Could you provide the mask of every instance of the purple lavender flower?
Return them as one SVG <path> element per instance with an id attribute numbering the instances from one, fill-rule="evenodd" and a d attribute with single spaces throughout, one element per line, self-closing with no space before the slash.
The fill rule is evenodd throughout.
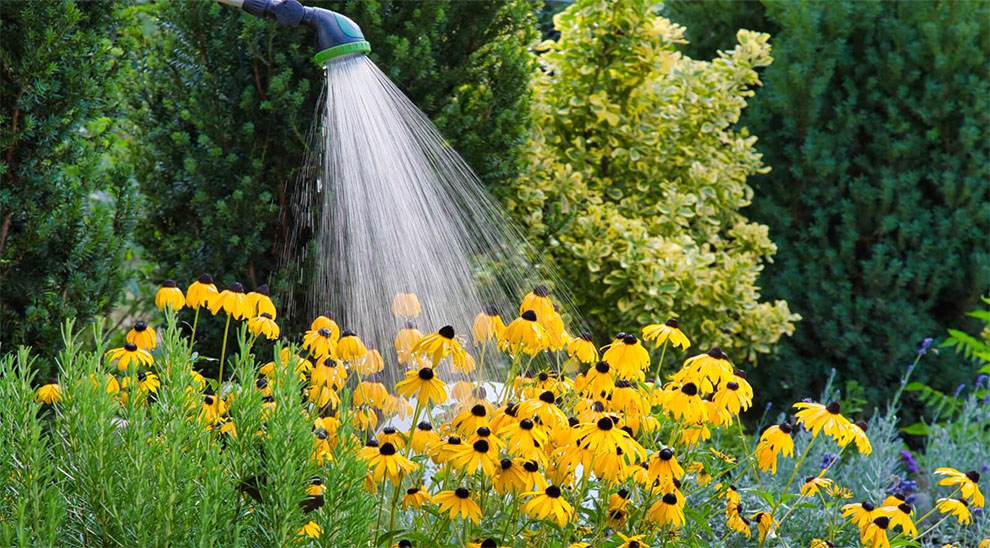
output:
<path id="1" fill-rule="evenodd" d="M 975 385 L 975 389 L 977 390 L 983 387 L 983 383 L 990 379 L 990 375 L 984 374 L 982 374 L 977 377 Z"/>
<path id="2" fill-rule="evenodd" d="M 958 398 L 959 396 L 965 388 L 967 386 L 964 384 L 960 384 L 956 389 L 953 395 L 954 398 Z"/>
<path id="3" fill-rule="evenodd" d="M 901 493 L 906 494 L 916 491 L 918 487 L 916 481 L 912 480 L 905 480 L 907 479 L 899 481 L 898 485 L 898 489 Z"/>
<path id="4" fill-rule="evenodd" d="M 900 455 L 904 461 L 907 468 L 910 473 L 917 473 L 919 470 L 917 462 L 909 450 L 904 450 L 900 451 Z"/>
<path id="5" fill-rule="evenodd" d="M 927 353 L 928 349 L 933 345 L 934 339 L 930 337 L 925 337 L 922 341 L 920 346 L 917 351 L 918 355 L 923 355 Z"/>
<path id="6" fill-rule="evenodd" d="M 824 470 L 831 467 L 837 459 L 838 455 L 833 453 L 827 452 L 823 454 L 821 463 L 820 468 Z"/>
<path id="7" fill-rule="evenodd" d="M 771 409 L 772 405 L 772 401 L 768 401 L 765 406 L 765 413 L 769 411 Z"/>

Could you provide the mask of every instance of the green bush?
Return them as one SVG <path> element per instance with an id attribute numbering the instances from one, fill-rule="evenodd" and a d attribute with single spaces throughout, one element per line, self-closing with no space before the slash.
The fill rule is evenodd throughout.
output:
<path id="1" fill-rule="evenodd" d="M 0 352 L 13 351 L 18 344 L 35 345 L 43 355 L 53 356 L 60 341 L 58 327 L 64 317 L 87 319 L 107 313 L 119 295 L 128 274 L 123 267 L 128 239 L 134 224 L 135 194 L 125 156 L 128 143 L 120 134 L 116 119 L 121 113 L 115 98 L 122 52 L 112 41 L 113 18 L 118 6 L 112 2 L 78 2 L 69 0 L 46 2 L 3 2 L 0 6 L 0 156 L 0 282 Z"/>
<path id="2" fill-rule="evenodd" d="M 761 137 L 761 149 L 773 171 L 752 181 L 758 195 L 751 215 L 769 226 L 779 247 L 776 263 L 768 267 L 763 284 L 768 296 L 785 300 L 806 319 L 791 338 L 783 343 L 780 359 L 758 371 L 799 398 L 816 392 L 830 366 L 839 368 L 841 376 L 868 386 L 870 400 L 879 403 L 923 338 L 936 336 L 950 326 L 966 325 L 964 314 L 987 289 L 990 180 L 990 81 L 986 74 L 990 49 L 990 6 L 985 2 L 932 2 L 906 3 L 781 1 L 705 3 L 674 0 L 665 4 L 672 19 L 688 26 L 688 38 L 702 43 L 701 54 L 730 46 L 733 30 L 742 27 L 771 33 L 776 61 L 764 71 L 764 90 L 755 97 L 741 122 Z M 919 377 L 946 391 L 965 381 L 952 359 L 941 356 Z"/>
<path id="3" fill-rule="evenodd" d="M 534 81 L 534 133 L 526 153 L 531 165 L 509 190 L 505 202 L 533 241 L 543 243 L 543 249 L 575 292 L 576 304 L 593 324 L 630 330 L 677 315 L 686 333 L 704 349 L 713 343 L 732 349 L 736 361 L 754 361 L 784 334 L 790 333 L 797 318 L 783 301 L 761 302 L 757 276 L 776 250 L 765 226 L 751 222 L 739 211 L 754 199 L 746 177 L 765 170 L 753 138 L 746 130 L 731 129 L 759 82 L 756 69 L 771 63 L 767 35 L 740 31 L 738 47 L 711 62 L 695 61 L 674 51 L 684 30 L 653 14 L 649 2 L 639 0 L 619 3 L 581 1 L 554 17 L 560 39 L 546 43 L 542 69 Z"/>
<path id="4" fill-rule="evenodd" d="M 308 133 L 322 83 L 322 71 L 312 61 L 316 41 L 307 29 L 282 27 L 209 2 L 177 2 L 136 9 L 130 36 L 135 46 L 131 101 L 144 144 L 139 158 L 139 179 L 148 199 L 148 217 L 140 236 L 162 277 L 188 280 L 204 270 L 218 276 L 221 287 L 239 279 L 250 289 L 265 282 L 276 288 L 279 260 L 293 223 L 290 208 L 294 184 L 305 158 Z M 526 47 L 536 35 L 529 20 L 531 4 L 524 0 L 498 2 L 309 2 L 348 14 L 362 27 L 373 47 L 372 59 L 428 114 L 485 181 L 490 183 L 514 176 L 519 161 L 513 151 L 526 133 L 525 97 L 531 62 Z M 298 257 L 300 249 L 288 249 L 287 257 Z M 279 304 L 291 313 L 291 298 Z"/>

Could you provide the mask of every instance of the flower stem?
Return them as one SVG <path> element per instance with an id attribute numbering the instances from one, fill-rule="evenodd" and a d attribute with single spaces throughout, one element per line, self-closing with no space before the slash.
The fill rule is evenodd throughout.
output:
<path id="1" fill-rule="evenodd" d="M 197 329 L 199 313 L 201 308 L 197 308 L 194 316 L 194 320 L 192 328 L 192 331 L 190 339 L 189 350 L 191 354 L 194 343 Z"/>
<path id="2" fill-rule="evenodd" d="M 226 348 L 227 344 L 230 322 L 231 324 L 231 315 L 227 314 L 222 346 L 222 350 L 217 381 L 218 381 L 217 390 L 218 397 L 220 393 L 220 388 L 222 385 L 222 377 L 224 368 Z"/>
<path id="3" fill-rule="evenodd" d="M 664 341 L 661 353 L 661 357 L 657 363 L 657 367 L 654 376 L 654 388 L 662 384 L 660 374 L 665 355 L 669 342 L 669 338 Z"/>

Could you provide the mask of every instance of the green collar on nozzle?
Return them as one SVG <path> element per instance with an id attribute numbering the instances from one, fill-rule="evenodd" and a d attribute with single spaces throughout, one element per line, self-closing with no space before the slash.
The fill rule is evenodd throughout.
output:
<path id="1" fill-rule="evenodd" d="M 317 53 L 313 58 L 316 63 L 321 66 L 330 60 L 347 54 L 362 53 L 366 54 L 371 51 L 371 47 L 368 41 L 361 40 L 342 44 L 325 49 Z"/>

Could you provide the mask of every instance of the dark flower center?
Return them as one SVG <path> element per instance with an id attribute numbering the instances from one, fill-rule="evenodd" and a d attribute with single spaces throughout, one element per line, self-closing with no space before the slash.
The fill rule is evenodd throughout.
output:
<path id="1" fill-rule="evenodd" d="M 865 421 L 861 420 L 854 422 L 854 424 L 858 427 L 865 433 L 866 433 L 868 429 L 868 425 Z"/>
<path id="2" fill-rule="evenodd" d="M 315 431 L 315 435 L 321 440 L 326 440 L 328 437 L 328 432 L 324 429 L 320 428 Z"/>
<path id="3" fill-rule="evenodd" d="M 482 426 L 483 427 L 479 427 L 476 431 L 476 434 L 481 437 L 487 437 L 491 435 L 491 431 L 488 427 Z"/>
<path id="4" fill-rule="evenodd" d="M 418 424 L 417 428 L 422 431 L 432 431 L 433 429 L 432 425 L 429 422 L 423 421 Z"/>
<path id="5" fill-rule="evenodd" d="M 807 478 L 806 476 L 805 482 L 808 483 L 813 482 L 816 478 L 818 476 L 808 476 Z"/>
<path id="6" fill-rule="evenodd" d="M 558 498 L 561 496 L 561 492 L 560 488 L 554 485 L 549 485 L 545 490 L 546 495 L 552 498 Z"/>
<path id="7" fill-rule="evenodd" d="M 211 275 L 207 274 L 203 274 L 198 278 L 198 282 L 201 284 L 209 285 L 214 283 L 214 281 Z"/>
<path id="8" fill-rule="evenodd" d="M 568 418 L 568 425 L 572 428 L 580 424 L 577 418 L 572 416 Z"/>
<path id="9" fill-rule="evenodd" d="M 212 405 L 214 401 L 213 397 L 209 395 L 205 395 L 203 400 L 206 405 Z"/>
<path id="10" fill-rule="evenodd" d="M 453 327 L 449 325 L 439 328 L 438 333 L 439 335 L 447 339 L 453 339 L 455 335 L 455 332 Z"/>
<path id="11" fill-rule="evenodd" d="M 604 431 L 608 431 L 612 429 L 614 425 L 613 421 L 608 417 L 603 417 L 597 421 L 597 426 L 600 430 Z"/>
<path id="12" fill-rule="evenodd" d="M 406 539 L 404 539 L 399 541 L 398 546 L 400 548 L 412 548 L 412 542 Z"/>
<path id="13" fill-rule="evenodd" d="M 383 428 L 382 433 L 386 435 L 391 435 L 396 433 L 397 432 L 395 428 L 390 426 L 386 426 L 388 427 Z"/>
<path id="14" fill-rule="evenodd" d="M 840 403 L 832 401 L 826 406 L 826 410 L 830 413 L 834 415 L 839 415 L 841 408 Z"/>
<path id="15" fill-rule="evenodd" d="M 544 382 L 545 382 L 549 379 L 549 375 L 545 372 L 541 372 L 538 376 L 539 381 Z"/>
<path id="16" fill-rule="evenodd" d="M 389 442 L 386 442 L 380 446 L 379 450 L 380 454 L 386 456 L 390 456 L 396 454 L 396 450 L 393 444 Z"/>
<path id="17" fill-rule="evenodd" d="M 675 329 L 679 328 L 679 323 L 677 319 L 673 318 L 666 320 L 665 325 L 667 326 Z"/>
<path id="18" fill-rule="evenodd" d="M 366 447 L 379 447 L 379 442 L 375 439 L 368 439 L 366 442 Z"/>
<path id="19" fill-rule="evenodd" d="M 269 296 L 270 292 L 269 288 L 266 284 L 262 284 L 255 289 L 255 292 L 260 294 L 262 295 Z"/>
<path id="20" fill-rule="evenodd" d="M 147 376 L 146 372 L 140 372 L 139 374 L 138 372 L 137 379 L 140 381 L 138 382 L 143 382 L 146 380 Z"/>
<path id="21" fill-rule="evenodd" d="M 674 455 L 672 450 L 668 448 L 665 448 L 660 451 L 658 456 L 663 460 L 667 461 L 672 459 Z"/>
<path id="22" fill-rule="evenodd" d="M 434 371 L 429 367 L 424 367 L 419 370 L 418 375 L 419 378 L 424 381 L 431 381 L 434 377 Z"/>
<path id="23" fill-rule="evenodd" d="M 267 395 L 263 396 L 262 401 L 264 403 L 273 403 L 276 401 L 275 400 L 274 396 L 270 395 Z"/>
<path id="24" fill-rule="evenodd" d="M 603 412 L 605 408 L 603 403 L 600 401 L 596 401 L 592 403 L 591 409 L 595 412 Z"/>
<path id="25" fill-rule="evenodd" d="M 497 548 L 497 544 L 496 541 L 490 538 L 486 538 L 481 544 L 480 547 L 483 548 Z"/>
<path id="26" fill-rule="evenodd" d="M 635 345 L 638 341 L 637 337 L 633 335 L 630 334 L 623 337 L 623 343 L 627 345 Z"/>
<path id="27" fill-rule="evenodd" d="M 966 476 L 970 481 L 974 483 L 978 483 L 980 480 L 981 475 L 974 470 L 973 470 L 966 472 Z"/>
<path id="28" fill-rule="evenodd" d="M 235 293 L 244 293 L 244 288 L 242 284 L 238 282 L 234 282 L 229 286 L 228 290 Z"/>
<path id="29" fill-rule="evenodd" d="M 675 494 L 671 493 L 668 493 L 664 495 L 662 500 L 666 504 L 671 505 L 675 505 L 677 502 L 677 498 Z"/>
<path id="30" fill-rule="evenodd" d="M 172 280 L 165 280 L 162 285 L 162 287 L 167 288 L 173 288 L 177 287 L 176 281 Z"/>
<path id="31" fill-rule="evenodd" d="M 610 368 L 609 364 L 605 361 L 601 361 L 596 364 L 595 369 L 600 373 L 608 373 Z"/>
<path id="32" fill-rule="evenodd" d="M 268 382 L 266 378 L 262 377 L 256 380 L 256 387 L 260 389 L 263 389 L 268 386 Z"/>
<path id="33" fill-rule="evenodd" d="M 523 465 L 523 467 L 527 472 L 534 473 L 538 471 L 538 464 L 534 461 L 526 461 Z"/>
<path id="34" fill-rule="evenodd" d="M 147 325 L 144 321 L 137 321 L 134 326 L 134 330 L 138 332 L 142 332 L 146 330 L 148 326 Z"/>
<path id="35" fill-rule="evenodd" d="M 512 467 L 512 462 L 509 458 L 505 458 L 500 460 L 500 466 L 502 470 L 507 470 Z"/>
<path id="36" fill-rule="evenodd" d="M 329 338 L 333 335 L 332 334 L 331 330 L 328 328 L 322 328 L 318 330 L 318 335 L 325 338 Z"/>
<path id="37" fill-rule="evenodd" d="M 132 352 L 138 351 L 137 350 L 137 345 L 133 343 L 126 343 L 124 346 L 125 351 Z"/>
<path id="38" fill-rule="evenodd" d="M 341 338 L 342 338 L 354 336 L 357 334 L 352 330 L 346 330 L 341 333 Z"/>
<path id="39" fill-rule="evenodd" d="M 535 295 L 539 297 L 548 297 L 550 293 L 546 285 L 540 284 L 535 287 L 532 292 Z"/>
<path id="40" fill-rule="evenodd" d="M 615 335 L 616 340 L 620 340 L 625 338 L 626 334 L 625 332 L 620 332 Z"/>
<path id="41" fill-rule="evenodd" d="M 873 522 L 876 525 L 881 529 L 885 530 L 888 528 L 890 520 L 887 516 L 881 516 L 874 519 Z"/>
<path id="42" fill-rule="evenodd" d="M 469 498 L 470 494 L 469 490 L 465 488 L 459 488 L 455 490 L 455 494 L 458 498 L 465 499 Z"/>
<path id="43" fill-rule="evenodd" d="M 531 430 L 534 426 L 534 424 L 532 420 L 528 419 L 524 419 L 518 424 L 520 424 L 520 428 L 524 430 Z"/>
<path id="44" fill-rule="evenodd" d="M 457 436 L 449 436 L 447 442 L 448 444 L 453 445 L 460 445 L 461 443 L 461 439 Z"/>
<path id="45" fill-rule="evenodd" d="M 623 499 L 627 499 L 629 495 L 629 491 L 628 490 L 623 488 L 624 489 L 620 489 L 617 493 L 619 497 Z"/>
<path id="46" fill-rule="evenodd" d="M 681 387 L 681 391 L 685 394 L 689 396 L 696 396 L 698 392 L 697 387 L 694 383 L 690 383 L 690 382 Z"/>
<path id="47" fill-rule="evenodd" d="M 628 543 L 629 548 L 641 548 L 641 543 L 638 541 L 633 540 Z"/>
<path id="48" fill-rule="evenodd" d="M 583 340 L 588 342 L 592 342 L 592 334 L 588 332 L 582 332 L 579 336 L 579 338 Z"/>
<path id="49" fill-rule="evenodd" d="M 898 505 L 898 509 L 902 512 L 906 514 L 910 514 L 911 513 L 913 509 L 911 505 L 904 503 Z"/>
<path id="50" fill-rule="evenodd" d="M 261 314 L 260 313 L 260 317 L 265 318 L 269 320 L 271 320 L 273 319 L 271 314 L 266 312 Z"/>
<path id="51" fill-rule="evenodd" d="M 518 403 L 509 401 L 506 405 L 505 414 L 512 417 L 516 417 L 518 412 Z"/>
<path id="52" fill-rule="evenodd" d="M 537 321 L 537 316 L 535 312 L 531 310 L 527 310 L 521 314 L 521 318 L 525 320 L 534 322 Z"/>
<path id="53" fill-rule="evenodd" d="M 861 505 L 862 508 L 867 511 L 872 511 L 876 508 L 875 507 L 872 503 L 868 502 L 862 502 Z"/>
<path id="54" fill-rule="evenodd" d="M 731 390 L 735 391 L 739 389 L 739 385 L 737 382 L 731 381 L 726 383 L 726 387 Z"/>
<path id="55" fill-rule="evenodd" d="M 471 414 L 476 417 L 482 417 L 486 416 L 486 408 L 480 404 L 475 404 L 471 409 Z"/>
<path id="56" fill-rule="evenodd" d="M 793 432 L 793 428 L 789 423 L 785 422 L 784 422 L 779 425 L 779 429 L 784 433 L 786 434 L 790 434 Z"/>
<path id="57" fill-rule="evenodd" d="M 474 451 L 481 453 L 487 453 L 490 447 L 488 441 L 482 439 L 474 442 L 473 447 Z"/>
<path id="58" fill-rule="evenodd" d="M 546 403 L 551 404 L 555 404 L 555 398 L 554 394 L 550 391 L 544 391 L 539 397 L 540 400 Z"/>
<path id="59" fill-rule="evenodd" d="M 744 370 L 739 369 L 734 370 L 734 375 L 742 379 L 746 379 L 747 375 Z"/>
<path id="60" fill-rule="evenodd" d="M 620 379 L 615 382 L 615 384 L 616 388 L 620 389 L 625 388 L 629 388 L 632 386 L 630 382 L 628 380 L 624 379 Z"/>
<path id="61" fill-rule="evenodd" d="M 495 305 L 486 305 L 482 307 L 482 310 L 486 315 L 494 317 L 499 315 L 498 311 Z"/>
<path id="62" fill-rule="evenodd" d="M 408 494 L 406 495 L 414 495 L 418 493 L 420 488 L 416 487 L 412 487 L 407 489 L 406 493 Z"/>
<path id="63" fill-rule="evenodd" d="M 726 354 L 721 350 L 721 348 L 716 346 L 711 348 L 707 354 L 711 357 L 718 360 L 723 360 L 728 358 Z"/>

